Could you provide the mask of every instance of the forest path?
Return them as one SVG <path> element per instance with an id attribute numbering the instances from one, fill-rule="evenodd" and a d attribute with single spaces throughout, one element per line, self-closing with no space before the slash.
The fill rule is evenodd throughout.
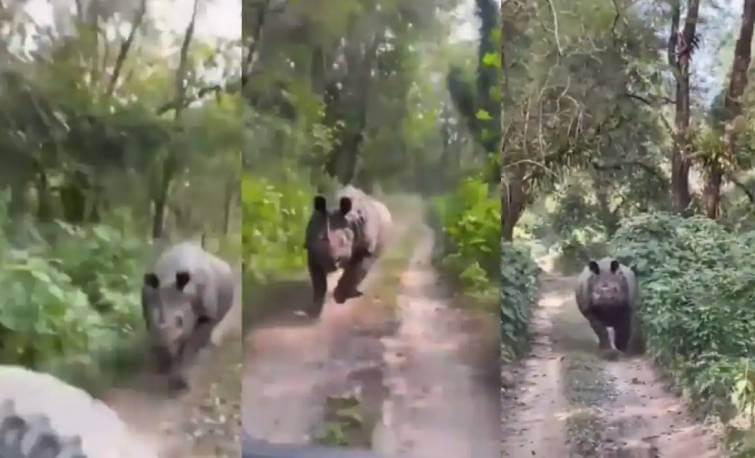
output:
<path id="1" fill-rule="evenodd" d="M 688 415 L 682 400 L 668 391 L 647 358 L 619 356 L 615 361 L 601 357 L 597 348 L 597 338 L 577 308 L 573 290 L 577 277 L 543 273 L 540 297 L 533 319 L 534 340 L 530 355 L 514 370 L 515 388 L 503 396 L 503 456 L 514 458 L 539 456 L 544 457 L 661 458 L 712 458 L 724 456 L 718 448 L 719 442 L 710 428 L 696 422 Z"/>
<path id="2" fill-rule="evenodd" d="M 351 449 L 353 456 L 361 456 L 368 449 L 382 457 L 423 458 L 495 458 L 499 457 L 498 346 L 498 322 L 464 309 L 454 308 L 430 261 L 434 243 L 432 230 L 422 221 L 423 203 L 419 198 L 403 199 L 400 206 L 390 205 L 394 220 L 393 242 L 361 286 L 364 296 L 339 305 L 328 298 L 320 318 L 303 324 L 285 321 L 256 327 L 247 335 L 243 404 L 244 428 L 251 438 L 268 444 L 311 445 L 315 440 L 314 433 L 326 423 L 329 416 L 328 398 L 356 398 L 365 418 L 361 432 L 353 435 L 358 439 Z M 300 448 L 299 454 L 286 456 L 324 456 Z M 328 280 L 332 289 L 335 278 Z"/>

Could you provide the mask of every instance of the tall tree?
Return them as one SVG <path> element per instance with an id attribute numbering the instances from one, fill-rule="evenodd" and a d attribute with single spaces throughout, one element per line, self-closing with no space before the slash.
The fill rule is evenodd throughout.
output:
<path id="1" fill-rule="evenodd" d="M 736 120 L 742 115 L 742 98 L 748 81 L 747 74 L 751 59 L 751 48 L 755 18 L 755 0 L 745 0 L 743 5 L 742 20 L 738 39 L 735 48 L 729 85 L 724 102 L 725 144 L 725 157 L 714 159 L 711 164 L 704 192 L 706 215 L 712 219 L 717 219 L 720 214 L 721 187 L 727 163 L 731 163 L 734 159 L 736 149 L 737 135 Z"/>
<path id="2" fill-rule="evenodd" d="M 671 187 L 672 201 L 675 211 L 679 213 L 688 213 L 691 201 L 691 195 L 689 187 L 689 172 L 691 164 L 689 131 L 690 117 L 690 66 L 692 51 L 696 48 L 698 40 L 696 32 L 700 5 L 700 0 L 688 0 L 686 16 L 683 29 L 679 33 L 679 27 L 681 15 L 681 0 L 674 0 L 672 7 L 672 17 L 667 52 L 669 64 L 672 68 L 676 82 L 675 111 L 675 136 L 672 154 Z"/>

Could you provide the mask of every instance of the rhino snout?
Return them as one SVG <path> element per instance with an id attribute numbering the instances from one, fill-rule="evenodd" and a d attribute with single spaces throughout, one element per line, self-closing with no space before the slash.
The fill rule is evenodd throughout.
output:
<path id="1" fill-rule="evenodd" d="M 618 285 L 601 285 L 594 288 L 592 292 L 591 297 L 593 304 L 607 306 L 623 304 L 625 301 L 621 289 Z"/>

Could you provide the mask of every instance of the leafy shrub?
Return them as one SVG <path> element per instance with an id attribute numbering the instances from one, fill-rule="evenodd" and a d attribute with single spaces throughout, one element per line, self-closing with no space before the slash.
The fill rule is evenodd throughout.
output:
<path id="1" fill-rule="evenodd" d="M 442 269 L 458 281 L 464 290 L 482 298 L 495 287 L 495 280 L 499 273 L 500 227 L 500 204 L 497 198 L 491 195 L 488 184 L 477 178 L 466 178 L 452 194 L 435 200 L 432 211 L 437 217 L 443 233 L 443 254 L 441 262 Z"/>
<path id="2" fill-rule="evenodd" d="M 130 237 L 121 230 L 105 225 L 80 228 L 57 222 L 54 230 L 47 231 L 48 239 L 37 236 L 27 237 L 23 247 L 12 247 L 4 233 L 0 230 L 0 288 L 5 292 L 0 299 L 0 359 L 7 364 L 42 365 L 57 359 L 67 359 L 114 347 L 137 331 L 141 325 L 141 310 L 139 302 L 139 289 L 146 245 L 140 240 Z M 7 200 L 0 200 L 0 220 L 6 215 Z"/>
<path id="3" fill-rule="evenodd" d="M 305 187 L 297 180 L 290 180 L 285 183 L 273 183 L 263 178 L 245 175 L 242 184 L 242 206 L 243 218 L 242 241 L 247 274 L 257 281 L 261 281 L 271 276 L 287 274 L 300 271 L 306 266 L 305 250 L 303 245 L 306 225 L 311 212 L 312 190 Z"/>
<path id="4" fill-rule="evenodd" d="M 539 268 L 532 258 L 529 249 L 505 241 L 501 246 L 501 254 L 500 269 L 501 275 L 500 294 L 502 354 L 503 361 L 510 361 L 524 355 L 529 338 L 529 325 L 533 308 L 537 295 Z"/>
<path id="5" fill-rule="evenodd" d="M 655 212 L 631 219 L 616 233 L 611 242 L 617 257 L 635 268 L 641 284 L 642 305 L 640 313 L 650 353 L 661 366 L 665 367 L 705 412 L 728 418 L 737 414 L 750 414 L 755 396 L 745 388 L 749 369 L 755 361 L 755 306 L 755 261 L 753 257 L 753 233 L 738 235 L 728 232 L 721 226 L 703 217 L 683 218 Z"/>

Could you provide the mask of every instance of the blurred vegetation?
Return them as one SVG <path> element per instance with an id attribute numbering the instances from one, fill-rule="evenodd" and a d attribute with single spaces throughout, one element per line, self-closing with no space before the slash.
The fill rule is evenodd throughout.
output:
<path id="1" fill-rule="evenodd" d="M 186 238 L 204 241 L 208 249 L 228 256 L 239 250 L 239 166 L 241 158 L 241 37 L 213 35 L 207 21 L 216 2 L 189 2 L 184 24 L 173 28 L 166 26 L 164 1 L 145 0 L 138 2 L 31 3 L 11 0 L 0 5 L 0 152 L 0 288 L 5 290 L 0 308 L 0 362 L 52 369 L 78 384 L 96 381 L 102 384 L 128 372 L 142 359 L 143 329 L 139 292 L 145 267 L 166 243 Z"/>

